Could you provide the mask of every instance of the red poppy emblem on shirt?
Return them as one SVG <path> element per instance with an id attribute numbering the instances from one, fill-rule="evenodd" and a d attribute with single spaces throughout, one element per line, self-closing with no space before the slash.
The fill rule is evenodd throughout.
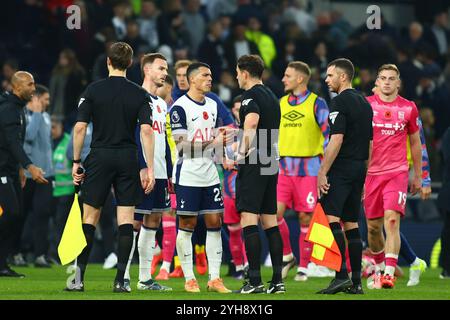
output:
<path id="1" fill-rule="evenodd" d="M 161 113 L 161 110 L 158 104 L 157 107 L 157 112 L 160 113 Z"/>
<path id="2" fill-rule="evenodd" d="M 391 111 L 385 111 L 384 116 L 386 117 L 384 118 L 390 119 L 392 116 Z"/>
<path id="3" fill-rule="evenodd" d="M 209 116 L 207 112 L 203 112 L 203 116 L 204 120 L 208 120 Z"/>

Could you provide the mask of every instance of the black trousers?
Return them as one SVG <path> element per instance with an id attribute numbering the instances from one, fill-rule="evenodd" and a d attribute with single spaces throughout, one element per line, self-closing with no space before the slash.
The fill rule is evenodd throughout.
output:
<path id="1" fill-rule="evenodd" d="M 442 231 L 441 236 L 441 262 L 442 268 L 448 272 L 450 272 L 450 210 L 443 210 L 443 216 L 444 222 Z"/>
<path id="2" fill-rule="evenodd" d="M 0 269 L 5 269 L 8 255 L 12 252 L 14 240 L 17 239 L 17 232 L 20 228 L 23 213 L 22 206 L 22 190 L 18 177 L 2 176 L 4 177 L 0 177 L 0 205 L 2 208 L 3 213 L 0 217 Z"/>
<path id="3" fill-rule="evenodd" d="M 16 252 L 23 252 L 30 251 L 33 249 L 35 257 L 48 253 L 49 243 L 49 221 L 52 214 L 53 190 L 52 182 L 54 178 L 48 178 L 49 182 L 48 184 L 39 184 L 28 178 L 24 190 L 24 203 L 23 207 L 24 213 L 24 217 L 21 230 L 17 233 L 17 237 L 15 245 Z"/>

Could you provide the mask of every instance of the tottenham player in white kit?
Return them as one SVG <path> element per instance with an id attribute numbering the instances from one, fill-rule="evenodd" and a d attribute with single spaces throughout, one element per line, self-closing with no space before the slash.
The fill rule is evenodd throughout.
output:
<path id="1" fill-rule="evenodd" d="M 179 226 L 176 243 L 177 251 L 185 277 L 185 291 L 190 292 L 201 292 L 193 271 L 192 243 L 191 242 L 192 234 L 196 225 L 198 214 L 204 214 L 207 229 L 206 244 L 209 278 L 207 290 L 222 293 L 232 292 L 224 286 L 223 281 L 220 277 L 220 269 L 222 257 L 222 242 L 221 238 L 222 214 L 224 209 L 219 177 L 212 156 L 214 147 L 222 147 L 225 139 L 232 139 L 231 135 L 226 135 L 224 128 L 214 137 L 216 131 L 218 110 L 216 102 L 204 95 L 211 90 L 212 76 L 209 65 L 202 63 L 192 63 L 187 70 L 187 77 L 190 87 L 188 92 L 175 101 L 170 111 L 170 117 L 172 134 L 177 145 L 177 159 L 174 165 L 173 174 L 177 204 L 177 214 L 179 218 Z"/>
<path id="2" fill-rule="evenodd" d="M 166 128 L 167 106 L 166 102 L 160 97 L 156 96 L 157 89 L 163 86 L 168 72 L 168 65 L 165 57 L 159 53 L 153 53 L 144 55 L 141 61 L 141 68 L 144 75 L 144 79 L 142 87 L 149 93 L 152 101 L 153 123 L 152 125 L 155 139 L 154 164 L 155 186 L 153 190 L 150 194 L 143 197 L 143 202 L 135 208 L 134 237 L 139 230 L 139 238 L 137 243 L 139 255 L 139 280 L 137 286 L 137 290 L 171 291 L 172 289 L 168 287 L 160 285 L 152 279 L 150 271 L 153 257 L 153 252 L 156 245 L 156 234 L 161 222 L 162 213 L 170 210 L 170 200 L 168 190 L 168 170 L 171 170 L 170 152 L 166 155 L 168 147 L 166 136 Z M 136 141 L 139 147 L 139 161 L 141 169 L 146 166 L 146 160 L 143 154 L 141 144 L 139 137 L 139 130 L 136 131 Z M 135 247 L 135 241 L 133 241 L 133 247 L 129 259 L 125 275 L 125 284 L 130 291 L 129 283 L 130 279 L 129 270 Z M 141 170 L 140 174 L 142 182 L 147 179 L 145 171 Z"/>

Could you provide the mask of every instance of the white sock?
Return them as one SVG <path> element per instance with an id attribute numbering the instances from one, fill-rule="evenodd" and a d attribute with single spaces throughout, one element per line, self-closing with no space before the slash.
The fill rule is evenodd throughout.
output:
<path id="1" fill-rule="evenodd" d="M 176 242 L 176 246 L 178 255 L 180 262 L 186 281 L 190 280 L 195 279 L 195 276 L 193 270 L 192 242 L 191 241 L 192 235 L 192 231 L 186 231 L 179 228 L 177 235 Z"/>
<path id="2" fill-rule="evenodd" d="M 168 273 L 170 270 L 171 262 L 163 261 L 162 265 L 160 269 L 161 271 L 161 269 L 165 269 Z"/>
<path id="3" fill-rule="evenodd" d="M 420 260 L 417 256 L 413 262 L 410 266 L 419 266 L 420 264 Z"/>
<path id="4" fill-rule="evenodd" d="M 134 253 L 136 245 L 136 237 L 138 233 L 137 231 L 133 231 L 133 242 L 129 258 L 127 264 L 124 276 L 124 279 L 131 279 L 130 274 L 130 267 Z"/>
<path id="5" fill-rule="evenodd" d="M 221 231 L 213 231 L 207 230 L 206 243 L 205 248 L 206 254 L 208 261 L 208 266 L 209 280 L 213 280 L 219 278 L 220 278 L 220 268 L 222 260 L 222 244 Z"/>
<path id="6" fill-rule="evenodd" d="M 394 276 L 395 271 L 395 267 L 391 266 L 386 266 L 385 270 L 384 275 L 387 275 Z"/>
<path id="7" fill-rule="evenodd" d="M 287 255 L 283 255 L 283 262 L 287 262 L 293 259 L 293 254 L 291 253 Z"/>
<path id="8" fill-rule="evenodd" d="M 245 265 L 237 265 L 236 267 L 236 271 L 239 272 L 239 271 L 243 271 L 245 267 L 243 266 Z"/>
<path id="9" fill-rule="evenodd" d="M 142 225 L 138 242 L 139 262 L 139 282 L 145 282 L 151 279 L 151 266 L 153 258 L 153 253 L 155 246 L 155 238 L 157 230 L 147 228 Z"/>

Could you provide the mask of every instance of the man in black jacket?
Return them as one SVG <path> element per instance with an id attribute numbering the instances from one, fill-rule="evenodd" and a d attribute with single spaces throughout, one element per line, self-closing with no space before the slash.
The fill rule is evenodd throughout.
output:
<path id="1" fill-rule="evenodd" d="M 440 209 L 443 216 L 444 222 L 441 237 L 441 260 L 442 272 L 440 275 L 440 279 L 446 279 L 450 278 L 450 126 L 446 131 L 442 139 L 442 150 L 441 148 L 444 164 L 443 185 L 439 194 L 438 200 L 438 204 Z"/>
<path id="2" fill-rule="evenodd" d="M 13 90 L 11 94 L 5 94 L 0 97 L 0 276 L 15 277 L 24 277 L 24 275 L 20 274 L 9 268 L 6 261 L 7 257 L 12 246 L 11 242 L 14 238 L 14 234 L 20 230 L 20 221 L 19 217 L 22 213 L 22 189 L 25 185 L 26 179 L 24 173 L 24 169 L 28 170 L 31 175 L 33 180 L 38 183 L 48 183 L 41 168 L 36 167 L 27 156 L 23 148 L 26 127 L 24 111 L 23 109 L 27 102 L 30 101 L 35 89 L 35 85 L 33 77 L 29 72 L 19 71 L 13 75 L 11 82 Z"/>

